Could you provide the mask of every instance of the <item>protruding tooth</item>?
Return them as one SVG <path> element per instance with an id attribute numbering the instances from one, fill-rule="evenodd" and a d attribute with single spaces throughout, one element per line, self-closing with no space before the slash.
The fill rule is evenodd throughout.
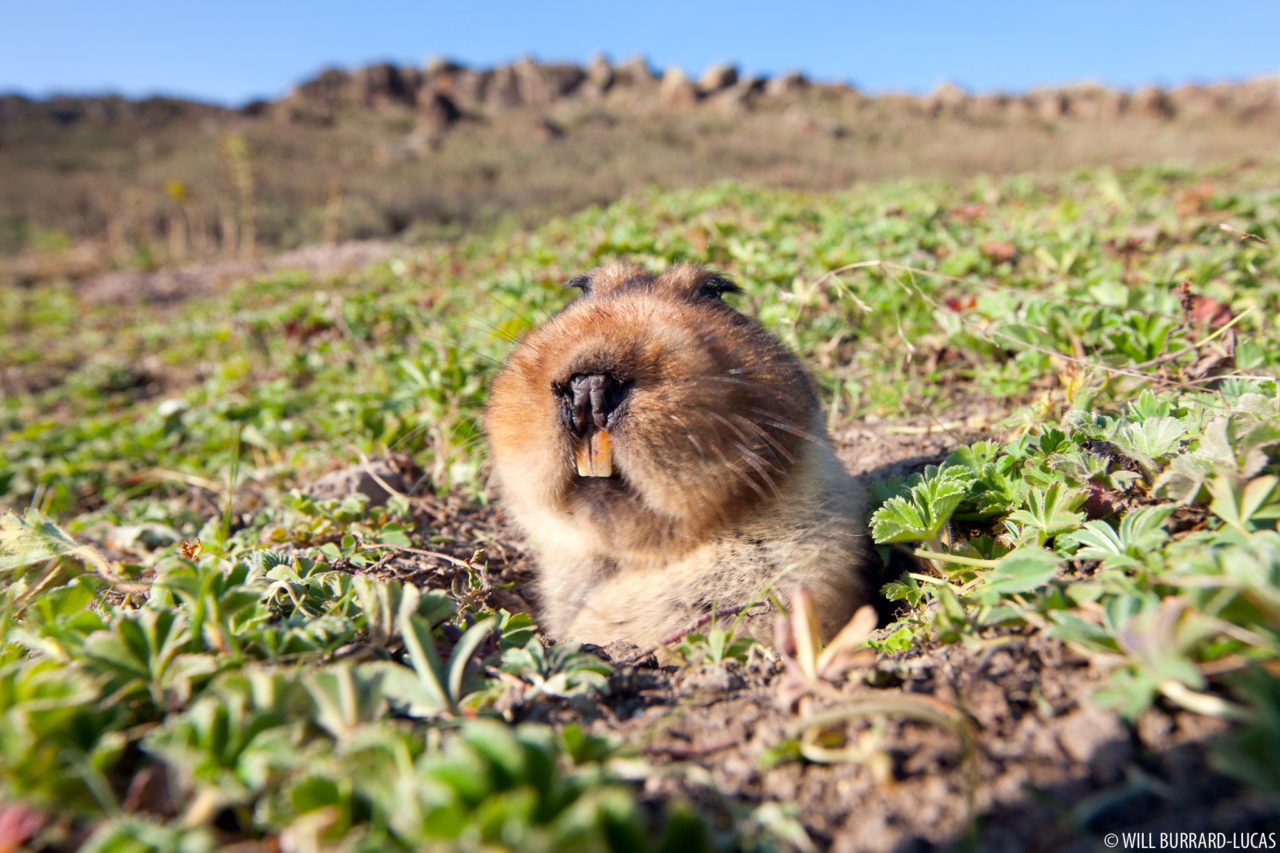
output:
<path id="1" fill-rule="evenodd" d="M 589 439 L 579 441 L 575 448 L 576 465 L 579 476 L 586 477 L 612 477 L 611 439 L 607 430 L 601 429 L 592 432 Z"/>
<path id="2" fill-rule="evenodd" d="M 613 474 L 612 463 L 611 436 L 607 430 L 600 429 L 593 436 L 591 443 L 591 453 L 593 468 L 597 476 L 609 477 Z"/>

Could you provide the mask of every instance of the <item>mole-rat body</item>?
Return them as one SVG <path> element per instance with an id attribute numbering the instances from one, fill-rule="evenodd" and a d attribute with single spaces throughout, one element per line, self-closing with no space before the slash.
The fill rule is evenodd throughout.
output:
<path id="1" fill-rule="evenodd" d="M 862 491 L 833 453 L 812 381 L 799 361 L 765 330 L 720 299 L 739 288 L 716 274 L 685 264 L 658 275 L 616 264 L 572 282 L 584 292 L 558 315 L 526 337 L 493 383 L 487 425 L 499 488 L 508 508 L 533 541 L 539 565 L 538 586 L 543 625 L 557 639 L 649 645 L 713 612 L 778 597 L 785 602 L 802 582 L 813 595 L 823 635 L 830 638 L 868 598 L 863 569 L 867 543 Z M 769 637 L 769 623 L 748 622 L 747 633 Z"/>

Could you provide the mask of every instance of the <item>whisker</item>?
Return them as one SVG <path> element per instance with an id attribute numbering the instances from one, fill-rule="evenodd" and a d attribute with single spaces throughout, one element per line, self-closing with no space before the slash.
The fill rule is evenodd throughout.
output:
<path id="1" fill-rule="evenodd" d="M 471 318 L 459 322 L 460 328 L 483 334 L 492 339 L 497 339 L 509 344 L 517 344 L 524 335 L 501 329 L 502 324 L 476 318 Z"/>
<path id="2" fill-rule="evenodd" d="M 739 435 L 739 441 L 734 445 L 741 453 L 740 460 L 754 470 L 773 493 L 773 497 L 778 498 L 780 494 L 769 467 L 776 468 L 756 450 L 748 446 L 746 436 L 742 434 L 729 422 L 716 412 L 692 412 L 695 414 L 718 420 Z M 738 465 L 729 460 L 717 443 L 713 448 L 715 454 L 725 469 L 731 472 L 735 479 L 740 480 L 753 489 L 763 500 L 769 497 L 759 483 Z"/>
<path id="3" fill-rule="evenodd" d="M 737 385 L 745 387 L 754 388 L 763 386 L 765 383 L 759 381 L 755 381 L 737 376 L 726 376 L 715 374 L 706 375 L 698 377 L 699 381 L 711 381 Z"/>
<path id="4" fill-rule="evenodd" d="M 757 493 L 763 501 L 769 497 L 762 487 L 755 480 L 748 476 L 744 476 L 743 472 L 727 458 L 722 449 L 717 445 L 713 445 L 714 451 L 725 469 L 731 472 L 735 479 L 741 479 Z M 718 512 L 722 523 L 727 523 L 728 518 L 723 506 L 718 506 Z"/>
<path id="5" fill-rule="evenodd" d="M 716 411 L 710 411 L 705 413 L 728 428 L 732 432 L 734 433 L 741 442 L 747 442 L 747 435 L 727 418 Z"/>
<path id="6" fill-rule="evenodd" d="M 771 427 L 789 432 L 807 440 L 817 443 L 822 443 L 821 439 L 812 433 L 788 423 L 786 418 L 778 413 L 760 406 L 749 406 L 748 411 L 756 415 L 766 418 L 771 422 L 761 425 Z M 759 380 L 745 379 L 739 376 L 727 376 L 715 374 L 698 377 L 698 381 L 706 381 L 717 382 L 751 388 L 770 388 L 769 383 Z"/>
<path id="7" fill-rule="evenodd" d="M 825 446 L 826 442 L 822 437 L 816 435 L 809 431 L 795 426 L 786 422 L 786 420 L 777 414 L 766 409 L 750 406 L 749 411 L 768 419 L 763 425 L 789 433 L 812 443 Z"/>
<path id="8" fill-rule="evenodd" d="M 763 426 L 752 421 L 735 412 L 732 417 L 753 428 L 761 440 L 765 441 L 773 450 L 779 456 L 788 464 L 793 464 L 796 460 L 796 456 Z"/>
<path id="9" fill-rule="evenodd" d="M 758 468 L 763 476 L 770 476 L 757 467 L 762 464 L 766 465 L 778 472 L 782 473 L 782 466 L 776 461 L 767 457 L 759 448 L 759 444 L 750 441 L 750 437 L 742 430 L 736 427 L 733 423 L 717 412 L 709 412 L 710 416 L 731 429 L 737 436 L 739 440 L 737 445 L 748 458 L 748 463 Z M 763 428 L 740 416 L 733 415 L 750 429 L 755 438 L 761 439 L 765 445 L 771 447 L 765 439 L 767 436 Z"/>
<path id="10" fill-rule="evenodd" d="M 781 493 L 773 477 L 768 471 L 765 463 L 761 462 L 758 455 L 743 445 L 739 445 L 743 452 L 742 459 L 758 473 L 776 500 L 781 497 Z M 749 476 L 745 478 L 748 483 L 756 482 Z"/>

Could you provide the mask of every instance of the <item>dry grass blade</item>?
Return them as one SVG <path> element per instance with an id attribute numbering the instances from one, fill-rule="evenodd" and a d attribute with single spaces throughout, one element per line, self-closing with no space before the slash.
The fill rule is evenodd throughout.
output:
<path id="1" fill-rule="evenodd" d="M 793 606 L 790 618 L 790 627 L 796 650 L 795 659 L 806 678 L 810 680 L 816 680 L 820 672 L 818 658 L 822 645 L 817 616 L 811 593 L 802 585 L 796 589 L 793 600 Z"/>
<path id="2" fill-rule="evenodd" d="M 817 660 L 817 672 L 822 673 L 832 673 L 847 669 L 854 664 L 858 649 L 870 636 L 877 626 L 877 616 L 874 608 L 870 605 L 863 605 L 820 653 Z"/>
<path id="3" fill-rule="evenodd" d="M 800 739 L 802 746 L 811 745 L 813 753 L 805 752 L 806 757 L 816 761 L 840 761 L 861 757 L 861 750 L 849 747 L 835 748 L 822 745 L 820 739 L 823 733 L 852 720 L 879 716 L 908 719 L 937 726 L 953 732 L 959 737 L 966 760 L 970 757 L 975 738 L 972 721 L 959 709 L 931 696 L 911 694 L 897 694 L 888 696 L 870 696 L 846 698 L 836 705 L 804 716 L 792 723 L 787 729 L 788 736 Z"/>

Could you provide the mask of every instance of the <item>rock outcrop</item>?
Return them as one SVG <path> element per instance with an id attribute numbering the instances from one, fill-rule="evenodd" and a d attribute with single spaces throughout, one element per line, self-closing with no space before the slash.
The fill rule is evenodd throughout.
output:
<path id="1" fill-rule="evenodd" d="M 658 96 L 658 103 L 665 108 L 683 108 L 690 107 L 697 103 L 699 95 L 697 87 L 679 67 L 671 66 L 664 72 L 659 89 Z"/>
<path id="2" fill-rule="evenodd" d="M 796 70 L 771 77 L 743 78 L 734 64 L 713 64 L 695 81 L 682 69 L 670 67 L 659 77 L 642 56 L 615 64 L 598 55 L 586 67 L 565 63 L 543 63 L 527 57 L 511 64 L 478 70 L 448 59 L 434 58 L 420 67 L 379 63 L 352 71 L 330 68 L 299 84 L 279 102 L 258 101 L 237 110 L 171 98 L 127 99 L 120 97 L 54 97 L 40 102 L 17 95 L 0 95 L 0 124 L 47 120 L 58 123 L 138 121 L 162 123 L 194 116 L 237 113 L 250 118 L 272 114 L 287 121 L 329 120 L 349 111 L 418 111 L 432 131 L 447 128 L 466 115 L 523 108 L 541 109 L 569 100 L 612 101 L 630 108 L 739 110 L 752 107 L 758 98 L 801 100 L 811 93 L 845 102 L 874 103 L 882 114 L 900 113 L 991 122 L 1006 120 L 1106 120 L 1128 115 L 1156 121 L 1226 117 L 1242 120 L 1280 110 L 1280 74 L 1233 84 L 1184 85 L 1169 89 L 1149 86 L 1130 92 L 1093 84 L 1038 88 L 1022 93 L 970 93 L 952 83 L 943 83 L 926 95 L 888 93 L 867 97 L 844 83 L 815 83 Z"/>

